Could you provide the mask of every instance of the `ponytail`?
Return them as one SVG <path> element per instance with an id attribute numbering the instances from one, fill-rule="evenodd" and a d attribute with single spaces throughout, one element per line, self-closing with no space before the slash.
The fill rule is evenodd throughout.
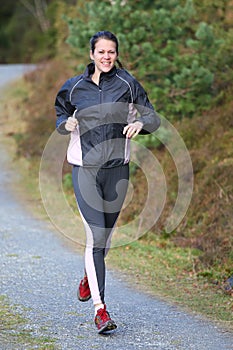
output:
<path id="1" fill-rule="evenodd" d="M 123 69 L 124 68 L 120 60 L 118 58 L 116 61 L 120 69 Z"/>

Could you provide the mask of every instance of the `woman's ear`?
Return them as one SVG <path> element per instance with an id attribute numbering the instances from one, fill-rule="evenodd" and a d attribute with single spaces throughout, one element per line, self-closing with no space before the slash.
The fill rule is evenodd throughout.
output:
<path id="1" fill-rule="evenodd" d="M 90 51 L 90 59 L 93 60 L 94 60 L 93 54 L 91 49 Z"/>

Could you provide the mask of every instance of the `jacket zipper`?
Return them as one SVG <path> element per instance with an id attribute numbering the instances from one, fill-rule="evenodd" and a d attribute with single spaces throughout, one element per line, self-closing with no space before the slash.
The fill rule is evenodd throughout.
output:
<path id="1" fill-rule="evenodd" d="M 101 146 L 102 150 L 101 154 L 102 158 L 102 163 L 104 163 L 100 165 L 103 165 L 105 162 L 106 153 L 105 150 L 105 143 L 102 141 L 104 140 L 104 136 L 105 132 L 104 134 L 105 127 L 104 129 L 104 124 L 102 124 L 102 116 L 103 110 L 102 106 L 103 102 L 103 92 L 100 86 L 99 87 L 99 100 L 100 110 L 99 108 L 100 113 L 100 117 L 101 129 L 100 127 L 101 133 L 101 142 L 103 142 L 102 147 Z"/>

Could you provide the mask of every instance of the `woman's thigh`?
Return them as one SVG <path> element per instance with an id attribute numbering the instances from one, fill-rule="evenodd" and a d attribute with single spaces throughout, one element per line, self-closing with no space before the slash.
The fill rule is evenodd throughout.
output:
<path id="1" fill-rule="evenodd" d="M 97 170 L 94 168 L 86 168 L 82 167 L 74 166 L 72 171 L 73 185 L 76 198 L 79 209 L 83 217 L 87 223 L 91 226 L 105 228 L 105 220 L 104 213 L 103 200 L 101 196 L 97 190 L 96 178 Z"/>
<path id="2" fill-rule="evenodd" d="M 111 229 L 115 224 L 120 212 L 127 192 L 129 175 L 129 166 L 127 165 L 111 168 L 89 168 L 74 166 L 72 175 L 73 177 L 73 185 L 79 209 L 84 219 L 91 227 Z"/>
<path id="3" fill-rule="evenodd" d="M 105 219 L 105 226 L 108 228 L 112 228 L 115 224 L 123 205 L 126 195 L 128 187 L 129 173 L 129 168 L 128 164 L 123 166 L 120 166 L 112 168 L 106 169 L 102 169 L 103 173 L 103 196 L 104 200 L 103 203 Z"/>

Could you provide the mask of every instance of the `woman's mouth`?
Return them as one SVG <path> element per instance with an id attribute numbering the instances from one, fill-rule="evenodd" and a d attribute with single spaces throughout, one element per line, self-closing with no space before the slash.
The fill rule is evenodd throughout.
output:
<path id="1" fill-rule="evenodd" d="M 107 67 L 111 66 L 111 62 L 107 61 L 109 62 L 102 62 L 102 65 L 106 67 Z"/>

